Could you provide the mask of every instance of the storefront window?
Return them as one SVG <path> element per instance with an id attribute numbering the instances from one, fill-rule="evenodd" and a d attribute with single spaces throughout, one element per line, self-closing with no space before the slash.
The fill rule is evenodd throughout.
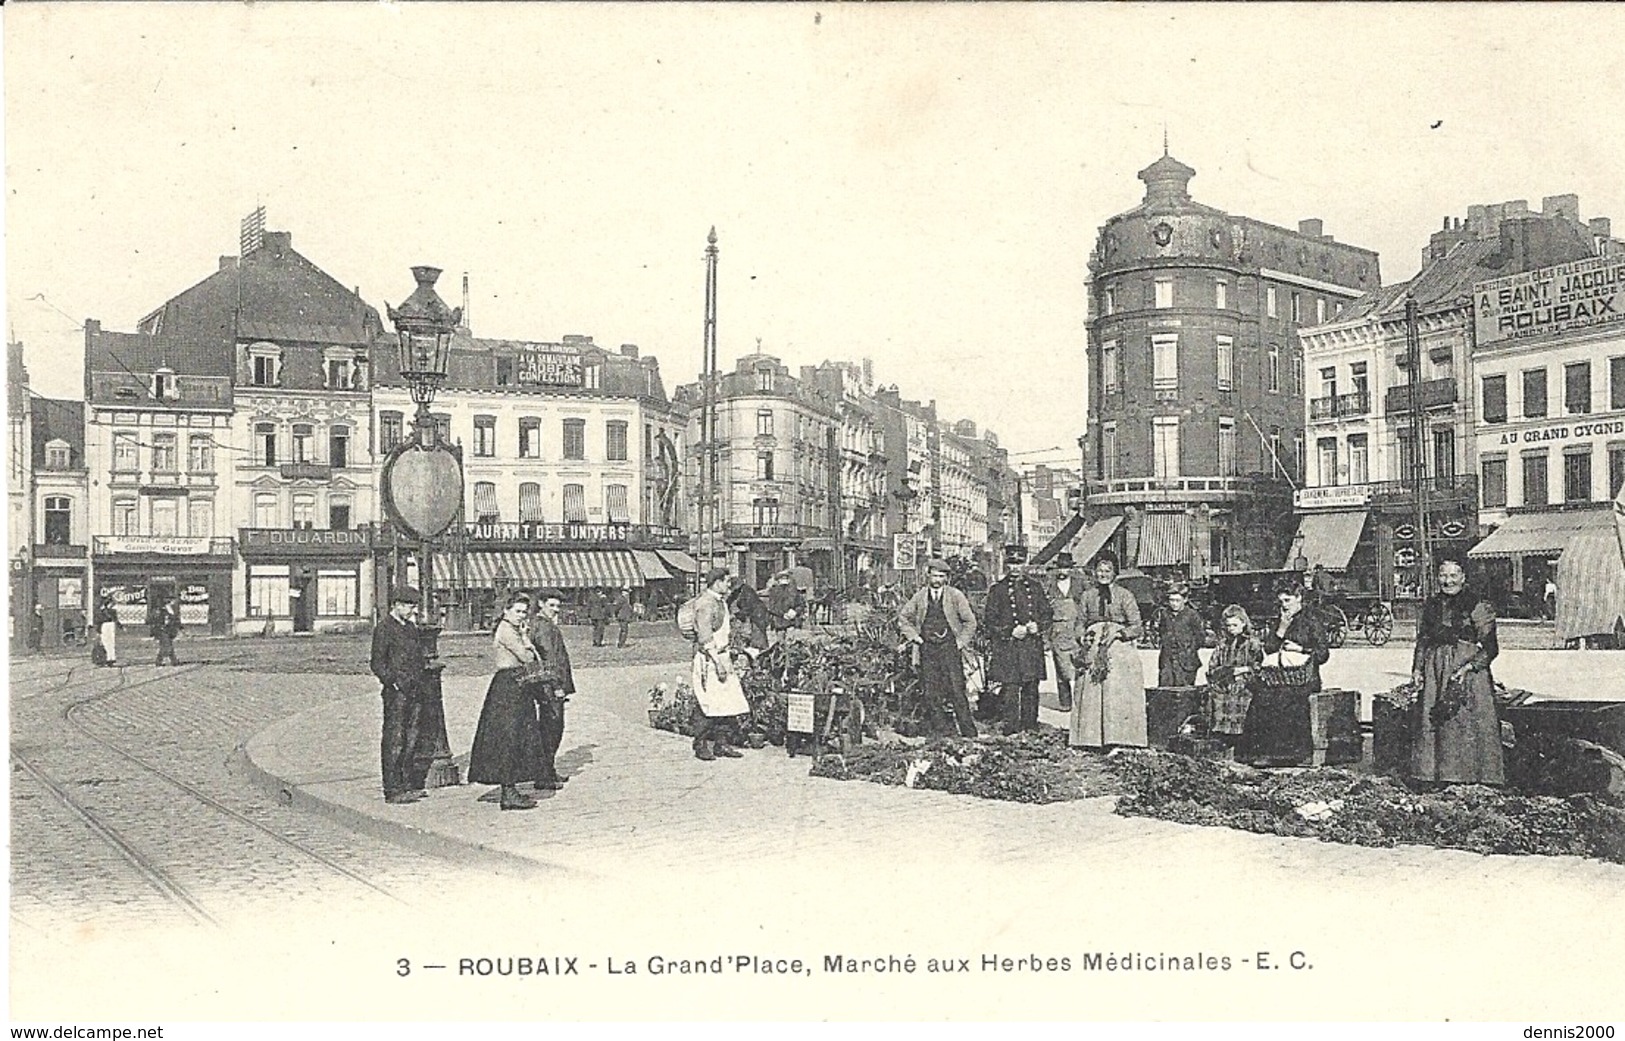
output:
<path id="1" fill-rule="evenodd" d="M 359 591 L 359 576 L 357 571 L 333 570 L 320 570 L 318 574 L 317 602 L 319 614 L 325 616 L 353 616 L 358 613 Z"/>
<path id="2" fill-rule="evenodd" d="M 289 565 L 251 565 L 248 570 L 247 612 L 250 617 L 288 616 Z"/>

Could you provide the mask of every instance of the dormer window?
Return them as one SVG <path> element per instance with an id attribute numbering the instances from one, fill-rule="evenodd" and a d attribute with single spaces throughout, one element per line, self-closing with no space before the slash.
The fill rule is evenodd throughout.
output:
<path id="1" fill-rule="evenodd" d="M 583 369 L 583 385 L 585 389 L 592 390 L 601 389 L 601 378 L 602 364 L 596 360 L 585 365 Z"/>
<path id="2" fill-rule="evenodd" d="M 361 356 L 349 347 L 329 347 L 324 350 L 324 364 L 327 389 L 348 391 L 364 389 L 360 369 Z"/>
<path id="3" fill-rule="evenodd" d="M 352 365 L 350 361 L 342 359 L 328 359 L 327 364 L 327 388 L 337 390 L 351 390 L 351 377 Z"/>
<path id="4" fill-rule="evenodd" d="M 51 470 L 65 470 L 71 468 L 71 449 L 67 441 L 53 440 L 45 445 L 45 468 Z"/>
<path id="5" fill-rule="evenodd" d="M 156 401 L 174 400 L 177 396 L 174 370 L 166 368 L 160 368 L 153 373 L 152 391 L 153 397 Z"/>
<path id="6" fill-rule="evenodd" d="M 774 371 L 770 368 L 764 367 L 756 370 L 757 382 L 757 389 L 761 392 L 772 392 L 774 389 Z"/>
<path id="7" fill-rule="evenodd" d="M 280 385 L 280 372 L 281 350 L 273 344 L 262 343 L 253 345 L 249 349 L 251 370 L 250 374 L 252 386 L 273 387 Z"/>

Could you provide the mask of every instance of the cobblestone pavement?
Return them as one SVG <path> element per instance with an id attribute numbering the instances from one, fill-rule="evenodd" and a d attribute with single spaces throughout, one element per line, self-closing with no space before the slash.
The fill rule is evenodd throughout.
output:
<path id="1" fill-rule="evenodd" d="M 1367 849 L 1114 816 L 1107 799 L 1033 807 L 807 777 L 809 761 L 770 747 L 733 762 L 698 763 L 682 739 L 646 727 L 644 693 L 675 664 L 591 664 L 659 659 L 665 637 L 653 633 L 635 654 L 571 646 L 581 664 L 560 766 L 574 779 L 531 813 L 500 813 L 475 786 L 437 790 L 416 806 L 386 807 L 376 795 L 377 690 L 343 640 L 195 643 L 213 663 L 193 670 L 126 666 L 125 686 L 80 709 L 79 721 L 219 800 L 402 897 L 407 908 L 228 819 L 225 835 L 188 819 L 205 811 L 63 728 L 62 706 L 114 684 L 107 670 L 14 669 L 15 748 L 93 808 L 173 858 L 159 861 L 207 909 L 280 958 L 272 968 L 293 978 L 330 973 L 402 1014 L 433 1017 L 502 997 L 519 1016 L 536 1014 L 520 991 L 387 990 L 396 956 L 443 962 L 474 953 L 701 957 L 734 950 L 775 955 L 1047 955 L 1099 951 L 1312 952 L 1321 974 L 1180 979 L 1177 984 L 1126 979 L 1065 1014 L 1142 1018 L 1176 987 L 1188 1014 L 1496 1018 L 1617 1013 L 1605 957 L 1625 909 L 1625 870 L 1577 858 L 1491 857 L 1419 848 Z M 14 763 L 14 947 L 37 974 L 65 956 L 49 937 L 59 924 L 98 929 L 104 921 L 205 933 Z M 917 983 L 901 980 L 842 1013 L 1021 1016 L 1045 1007 L 1034 980 L 1005 989 L 939 988 L 925 1005 Z M 325 1018 L 355 1013 L 318 989 L 269 991 L 223 972 L 196 1007 L 250 1015 Z M 467 751 L 485 688 L 483 643 L 448 641 L 447 719 L 454 751 Z M 104 977 L 66 989 L 57 974 L 53 999 L 124 1015 L 159 998 Z M 1408 647 L 1340 652 L 1328 682 L 1377 689 L 1372 677 L 1408 668 Z M 732 998 L 715 988 L 661 991 L 660 1015 L 726 1016 Z M 549 1014 L 591 1017 L 614 1014 L 600 991 L 549 990 Z M 334 946 L 295 946 L 281 932 L 325 926 Z M 540 865 L 534 881 L 491 869 L 509 861 Z M 1429 984 L 1442 978 L 1471 965 L 1471 988 Z M 246 740 L 244 775 L 226 768 L 234 748 Z M 1506 667 L 1551 671 L 1509 655 Z M 41 998 L 34 1015 L 64 1008 Z M 291 810 L 263 791 L 293 796 Z"/>

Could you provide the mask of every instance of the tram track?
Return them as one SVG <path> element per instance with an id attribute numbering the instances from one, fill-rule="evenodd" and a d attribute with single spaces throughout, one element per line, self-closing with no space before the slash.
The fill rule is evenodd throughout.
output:
<path id="1" fill-rule="evenodd" d="M 164 902 L 196 925 L 221 927 L 226 916 L 210 907 L 214 890 L 223 877 L 240 884 L 227 860 L 271 865 L 325 893 L 328 887 L 307 877 L 313 872 L 323 878 L 337 877 L 402 907 L 408 903 L 394 892 L 323 852 L 232 806 L 106 734 L 93 718 L 94 711 L 139 688 L 173 684 L 211 665 L 230 664 L 219 661 L 184 665 L 133 681 L 123 666 L 114 678 L 101 673 L 75 680 L 73 667 L 43 693 L 68 699 L 53 709 L 72 741 L 49 748 L 13 740 L 13 763 L 77 821 Z M 73 764 L 68 768 L 86 777 L 65 781 L 64 762 L 50 763 L 53 757 Z M 212 848 L 227 851 L 214 862 L 196 852 Z M 119 770 L 106 770 L 105 763 L 123 763 Z M 74 786 L 87 786 L 85 794 L 76 794 Z"/>

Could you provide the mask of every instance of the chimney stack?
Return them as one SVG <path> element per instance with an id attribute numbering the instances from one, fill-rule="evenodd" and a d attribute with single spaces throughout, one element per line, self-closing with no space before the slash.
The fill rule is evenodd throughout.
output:
<path id="1" fill-rule="evenodd" d="M 1302 235 L 1319 238 L 1323 235 L 1323 220 L 1318 218 L 1300 219 L 1297 231 Z"/>
<path id="2" fill-rule="evenodd" d="M 237 265 L 237 257 L 228 255 L 223 255 L 219 257 L 219 270 L 223 271 L 236 269 Z"/>

